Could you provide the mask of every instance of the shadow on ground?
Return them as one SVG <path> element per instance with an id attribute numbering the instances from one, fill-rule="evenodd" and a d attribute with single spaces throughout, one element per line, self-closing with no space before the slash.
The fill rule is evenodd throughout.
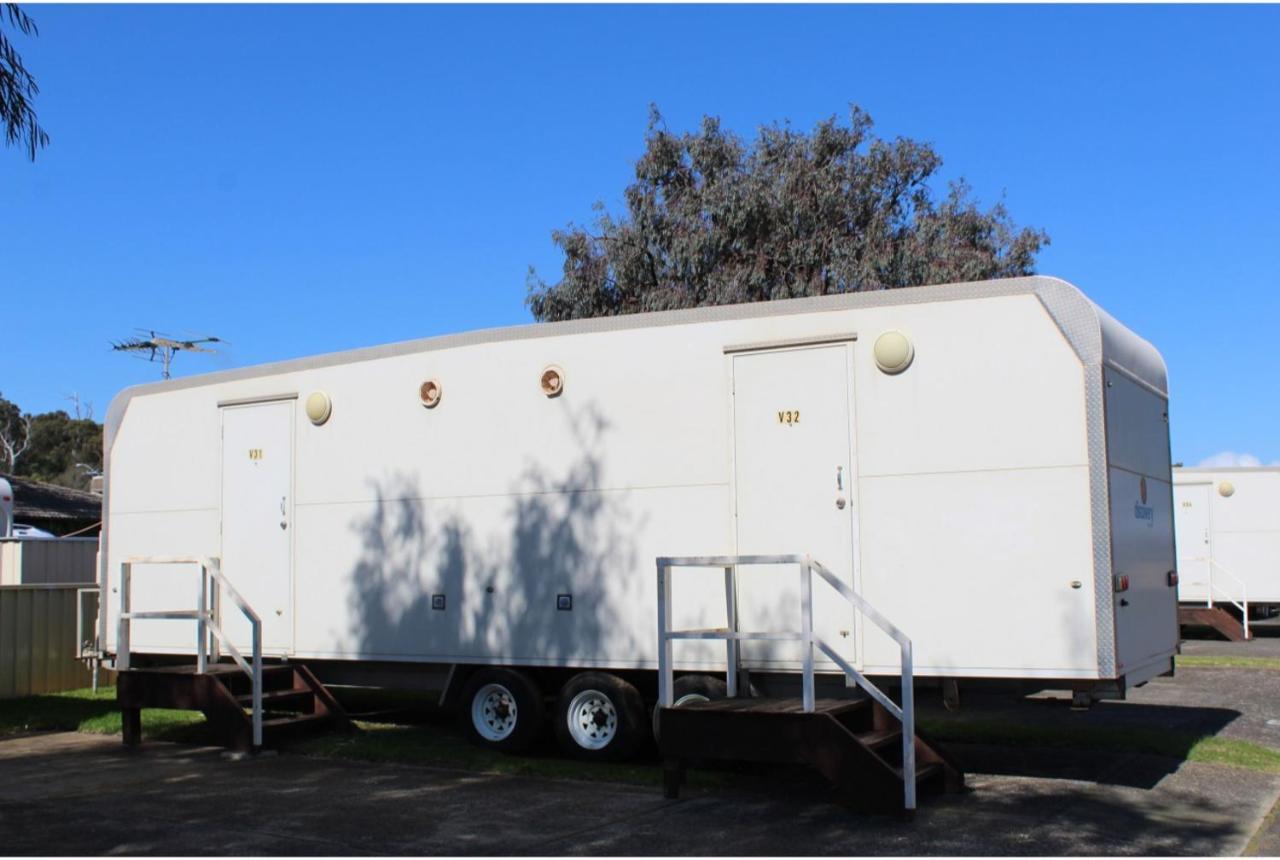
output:
<path id="1" fill-rule="evenodd" d="M 518 854 L 798 855 L 803 854 L 1238 854 L 1277 789 L 1278 777 L 1226 768 L 1189 766 L 1151 791 L 1073 781 L 978 775 L 969 794 L 929 800 L 910 825 L 894 817 L 853 814 L 826 801 L 826 791 L 814 783 L 690 790 L 681 801 L 664 801 L 659 788 L 315 759 L 292 755 L 229 763 L 212 750 L 158 743 L 127 751 L 115 739 L 62 733 L 0 741 L 0 826 L 7 852 L 19 854 Z"/>
<path id="2" fill-rule="evenodd" d="M 1012 695 L 980 694 L 965 696 L 960 711 L 949 711 L 927 696 L 918 706 L 918 717 L 924 734 L 948 749 L 965 771 L 1047 778 L 1087 780 L 1109 785 L 1151 788 L 1185 762 L 1198 742 L 1215 737 L 1241 714 L 1232 708 L 1182 706 L 1102 701 L 1083 711 L 1071 710 L 1069 698 L 1050 696 L 1017 697 Z M 1128 761 L 1124 767 L 1117 767 L 1119 757 L 1141 756 L 1142 761 Z"/>

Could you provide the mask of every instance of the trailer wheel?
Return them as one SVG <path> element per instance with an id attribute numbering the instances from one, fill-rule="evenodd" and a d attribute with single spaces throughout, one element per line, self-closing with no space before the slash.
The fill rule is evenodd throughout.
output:
<path id="1" fill-rule="evenodd" d="M 586 672 L 574 676 L 562 689 L 559 696 L 555 726 L 557 739 L 562 750 L 568 754 L 582 759 L 615 761 L 625 759 L 635 752 L 644 732 L 643 705 L 639 692 L 629 683 L 611 674 L 600 672 Z"/>
<path id="2" fill-rule="evenodd" d="M 505 669 L 482 669 L 474 674 L 465 686 L 460 700 L 459 715 L 467 738 L 477 745 L 506 752 L 515 752 L 527 749 L 537 737 L 544 721 L 544 709 L 541 693 L 535 684 L 523 673 Z"/>
<path id="3" fill-rule="evenodd" d="M 728 694 L 727 685 L 724 680 L 705 674 L 685 675 L 675 679 L 673 686 L 673 707 L 679 707 L 689 703 L 716 700 L 726 698 Z M 658 719 L 661 702 L 654 705 L 652 716 L 652 731 L 655 741 L 659 740 L 659 726 Z"/>

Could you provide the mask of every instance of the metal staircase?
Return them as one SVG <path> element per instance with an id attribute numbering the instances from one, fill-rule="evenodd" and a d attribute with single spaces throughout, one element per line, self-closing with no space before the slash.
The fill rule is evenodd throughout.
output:
<path id="1" fill-rule="evenodd" d="M 1178 610 L 1179 627 L 1196 627 L 1212 629 L 1230 641 L 1247 641 L 1253 638 L 1250 629 L 1250 609 L 1247 585 L 1242 579 L 1210 556 L 1179 558 L 1179 567 L 1194 569 L 1193 565 L 1202 565 L 1206 575 L 1205 581 L 1193 584 L 1205 586 L 1205 598 L 1203 602 L 1180 603 Z M 1232 606 L 1239 614 L 1238 618 L 1225 608 L 1224 604 Z"/>
<path id="2" fill-rule="evenodd" d="M 353 726 L 337 700 L 302 664 L 263 664 L 260 618 L 222 574 L 217 557 L 132 557 L 121 564 L 116 665 L 118 702 L 122 710 L 124 744 L 135 745 L 141 741 L 141 709 L 166 708 L 201 711 L 224 745 L 236 751 L 256 751 L 305 730 L 329 727 L 350 730 Z M 131 611 L 132 566 L 142 564 L 172 564 L 197 565 L 201 571 L 196 610 Z M 196 622 L 196 664 L 134 667 L 130 644 L 131 625 L 134 620 L 187 620 Z M 247 659 L 222 631 L 220 608 L 224 592 L 250 623 L 252 650 Z M 223 648 L 233 662 L 219 662 Z"/>
<path id="3" fill-rule="evenodd" d="M 964 775 L 939 749 L 923 740 L 915 730 L 911 640 L 854 591 L 811 557 L 803 555 L 658 558 L 659 694 L 659 748 L 665 764 L 664 790 L 668 797 L 675 797 L 690 762 L 711 759 L 810 765 L 832 783 L 844 798 L 860 806 L 882 809 L 900 808 L 910 815 L 916 808 L 918 790 L 955 792 L 963 789 Z M 842 657 L 813 630 L 813 584 L 815 575 L 896 641 L 901 651 L 901 702 L 900 706 Z M 800 572 L 800 629 L 796 632 L 755 632 L 738 630 L 736 568 L 743 565 L 798 565 Z M 802 695 L 799 699 L 738 697 L 739 642 L 752 640 L 793 641 L 802 645 Z M 678 567 L 722 568 L 724 572 L 727 626 L 719 629 L 672 630 L 671 571 Z M 727 698 L 674 706 L 673 644 L 677 640 L 725 640 Z M 815 699 L 814 648 L 836 664 L 859 689 L 857 698 Z"/>

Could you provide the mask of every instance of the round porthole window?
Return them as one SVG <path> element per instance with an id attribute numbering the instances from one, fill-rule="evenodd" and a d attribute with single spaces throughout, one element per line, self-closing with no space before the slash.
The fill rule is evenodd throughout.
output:
<path id="1" fill-rule="evenodd" d="M 564 385 L 564 378 L 562 368 L 552 365 L 543 370 L 540 380 L 541 391 L 548 397 L 556 397 L 562 393 Z"/>
<path id="2" fill-rule="evenodd" d="M 323 424 L 331 417 L 332 407 L 331 399 L 326 393 L 318 391 L 310 394 L 305 403 L 305 411 L 308 418 L 313 424 L 318 426 Z"/>
<path id="3" fill-rule="evenodd" d="M 419 390 L 420 400 L 424 407 L 429 408 L 433 408 L 439 404 L 442 396 L 442 388 L 440 383 L 435 379 L 429 379 L 421 383 Z"/>
<path id="4" fill-rule="evenodd" d="M 895 375 L 902 372 L 908 368 L 914 359 L 914 348 L 912 342 L 903 332 L 896 330 L 890 330 L 881 334 L 874 343 L 873 354 L 877 367 L 886 374 Z"/>

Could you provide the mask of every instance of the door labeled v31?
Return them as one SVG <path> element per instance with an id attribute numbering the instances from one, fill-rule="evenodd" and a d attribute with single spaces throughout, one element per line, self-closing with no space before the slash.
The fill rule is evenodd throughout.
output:
<path id="1" fill-rule="evenodd" d="M 856 494 L 854 465 L 850 349 L 847 343 L 737 354 L 732 358 L 734 455 L 737 554 L 808 554 L 855 589 Z M 740 627 L 744 630 L 799 631 L 801 622 L 799 575 L 795 568 L 774 565 L 741 568 L 739 588 Z M 850 663 L 856 658 L 856 612 L 846 599 L 815 575 L 813 588 L 814 630 Z M 748 665 L 789 663 L 800 658 L 800 649 L 790 644 L 745 642 L 742 654 Z"/>
<path id="2" fill-rule="evenodd" d="M 261 619 L 263 651 L 283 655 L 292 648 L 292 568 L 293 400 L 222 408 L 222 460 L 221 563 L 223 573 Z M 250 625 L 233 602 L 224 595 L 221 610 L 224 630 L 247 657 L 251 646 Z"/>

